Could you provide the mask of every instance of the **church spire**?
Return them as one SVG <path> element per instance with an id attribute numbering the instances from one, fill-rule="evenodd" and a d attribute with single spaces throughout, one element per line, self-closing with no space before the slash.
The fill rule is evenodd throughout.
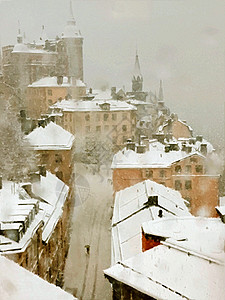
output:
<path id="1" fill-rule="evenodd" d="M 136 49 L 136 52 L 135 63 L 134 68 L 132 82 L 132 91 L 135 92 L 142 92 L 143 80 L 142 74 L 141 73 L 139 59 L 138 54 Z"/>
<path id="2" fill-rule="evenodd" d="M 20 44 L 23 42 L 23 38 L 21 34 L 20 23 L 18 19 L 18 32 L 17 39 L 17 43 Z"/>
<path id="3" fill-rule="evenodd" d="M 72 0 L 70 0 L 70 16 L 68 21 L 67 22 L 68 25 L 74 25 L 75 27 L 76 23 L 75 18 L 74 19 L 73 11 Z"/>
<path id="4" fill-rule="evenodd" d="M 163 91 L 162 80 L 160 80 L 159 94 L 158 96 L 159 100 L 159 101 L 163 101 L 164 100 Z"/>
<path id="5" fill-rule="evenodd" d="M 141 79 L 142 77 L 140 67 L 139 59 L 138 54 L 136 49 L 136 55 L 134 69 L 133 75 L 137 80 L 138 75 Z"/>

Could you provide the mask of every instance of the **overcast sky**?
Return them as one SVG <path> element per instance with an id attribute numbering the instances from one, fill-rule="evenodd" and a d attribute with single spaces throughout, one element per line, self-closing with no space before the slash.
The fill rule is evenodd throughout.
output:
<path id="1" fill-rule="evenodd" d="M 158 91 L 159 80 L 163 79 L 165 100 L 166 104 L 183 119 L 187 120 L 196 133 L 202 133 L 215 144 L 223 142 L 224 138 L 225 66 L 225 1 L 217 0 L 135 0 L 131 1 L 127 0 L 116 1 L 112 0 L 73 0 L 73 10 L 77 25 L 84 38 L 84 73 L 86 85 L 94 87 L 104 85 L 131 88 L 131 76 L 133 68 L 136 48 L 138 49 L 142 73 L 144 78 L 144 86 L 146 90 Z M 15 44 L 19 19 L 21 26 L 21 30 L 26 32 L 27 37 L 31 42 L 39 37 L 41 30 L 41 24 L 45 25 L 49 38 L 62 34 L 69 12 L 69 0 L 20 0 L 0 1 L 0 35 L 1 45 Z"/>

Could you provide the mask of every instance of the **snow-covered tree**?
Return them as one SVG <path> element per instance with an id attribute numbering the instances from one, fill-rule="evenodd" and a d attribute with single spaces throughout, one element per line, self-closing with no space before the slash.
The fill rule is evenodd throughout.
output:
<path id="1" fill-rule="evenodd" d="M 24 136 L 21 130 L 21 125 L 18 118 L 18 113 L 16 109 L 11 105 L 10 100 L 4 103 L 6 104 L 1 106 L 0 115 L 0 174 L 6 179 L 10 180 L 21 181 L 25 179 L 30 171 L 35 165 L 35 157 L 34 153 L 30 149 L 28 143 L 24 140 Z"/>
<path id="2" fill-rule="evenodd" d="M 113 153 L 113 147 L 112 142 L 108 140 L 108 139 L 101 136 L 93 135 L 91 135 L 87 137 L 80 137 L 76 136 L 75 155 L 75 160 L 78 161 L 88 164 L 95 164 L 98 168 L 98 169 L 103 165 L 107 165 L 107 166 L 111 164 Z"/>

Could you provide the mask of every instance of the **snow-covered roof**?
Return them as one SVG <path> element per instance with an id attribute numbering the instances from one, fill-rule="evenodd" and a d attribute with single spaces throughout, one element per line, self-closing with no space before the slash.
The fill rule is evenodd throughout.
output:
<path id="1" fill-rule="evenodd" d="M 46 172 L 46 176 L 41 176 L 40 181 L 34 182 L 32 186 L 32 190 L 36 197 L 40 198 L 47 203 L 41 205 L 40 207 L 45 213 L 44 225 L 43 230 L 42 237 L 43 241 L 47 242 L 57 223 L 63 212 L 63 207 L 67 198 L 69 190 L 69 187 L 63 182 L 54 175 L 49 172 Z"/>
<path id="2" fill-rule="evenodd" d="M 196 155 L 200 156 L 204 158 L 204 156 L 197 152 L 188 153 L 188 154 L 184 151 L 178 150 L 180 151 L 173 151 L 165 152 L 164 150 L 160 150 L 151 148 L 155 150 L 146 151 L 145 153 L 138 153 L 132 150 L 128 150 L 124 149 L 120 151 L 114 155 L 111 167 L 112 169 L 121 168 L 165 168 L 169 167 L 173 163 L 180 160 L 187 158 L 191 156 Z"/>
<path id="3" fill-rule="evenodd" d="M 50 77 L 45 77 L 40 79 L 40 80 L 34 82 L 27 87 L 71 87 L 72 85 L 69 81 L 68 77 L 63 76 L 63 80 L 62 84 L 58 84 L 56 75 L 52 77 L 48 76 Z M 80 82 L 79 83 L 80 85 Z"/>
<path id="4" fill-rule="evenodd" d="M 224 299 L 225 297 L 224 281 L 225 275 L 225 268 L 224 264 L 213 262 L 194 254 L 186 251 L 182 251 L 175 246 L 163 244 L 155 247 L 149 250 L 139 254 L 125 261 L 119 263 L 104 271 L 107 276 L 134 288 L 139 291 L 156 299 L 202 299 L 206 300 L 217 299 Z"/>
<path id="5" fill-rule="evenodd" d="M 150 220 L 154 220 L 159 218 L 159 210 L 162 210 L 163 217 L 190 216 L 190 214 L 185 204 L 185 200 L 182 198 L 180 193 L 176 191 L 152 181 L 147 180 L 115 193 L 115 198 L 114 211 L 112 221 L 112 263 L 126 259 L 141 252 L 141 224 Z M 154 205 L 147 208 L 146 204 L 149 196 L 158 196 L 158 206 Z"/>
<path id="6" fill-rule="evenodd" d="M 29 142 L 34 150 L 67 150 L 71 149 L 72 146 L 74 141 L 74 136 L 69 132 L 64 129 L 60 126 L 52 122 L 51 121 L 48 125 L 43 128 L 42 126 L 35 129 L 28 135 L 26 136 L 26 140 Z"/>
<path id="7" fill-rule="evenodd" d="M 12 53 L 20 52 L 25 53 L 30 52 L 30 49 L 27 47 L 28 46 L 22 43 L 17 43 L 14 47 Z"/>
<path id="8" fill-rule="evenodd" d="M 225 261 L 224 242 L 225 244 L 225 224 L 218 218 L 189 217 L 182 218 L 164 219 L 162 220 L 148 221 L 142 224 L 143 231 L 146 233 L 151 235 L 165 237 L 167 243 L 172 244 L 188 251 L 195 252 L 195 253 L 212 259 L 212 260 Z"/>
<path id="9" fill-rule="evenodd" d="M 73 99 L 71 100 L 63 100 L 52 105 L 51 108 L 59 108 L 63 110 L 64 111 L 71 111 L 71 112 L 75 111 L 79 111 L 83 112 L 87 111 L 101 111 L 105 110 L 100 106 L 104 104 L 109 104 L 109 111 L 113 111 L 136 110 L 136 107 L 125 102 L 126 101 L 112 100 L 105 101 L 103 100 L 85 100 L 87 101 L 80 100 L 78 101 Z"/>
<path id="10" fill-rule="evenodd" d="M 0 267 L 1 271 L 0 278 L 0 291 L 1 299 L 8 300 L 20 300 L 18 299 L 29 300 L 31 299 L 36 300 L 40 299 L 45 300 L 53 299 L 58 300 L 76 300 L 73 296 L 53 284 L 51 284 L 25 269 L 14 262 L 0 255 Z"/>

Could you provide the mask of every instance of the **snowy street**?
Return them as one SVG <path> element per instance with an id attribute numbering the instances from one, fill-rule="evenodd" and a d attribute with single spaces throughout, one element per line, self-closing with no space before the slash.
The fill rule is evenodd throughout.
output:
<path id="1" fill-rule="evenodd" d="M 100 175 L 96 173 L 95 175 L 83 165 L 80 164 L 76 166 L 76 202 L 73 220 L 71 242 L 65 273 L 65 288 L 81 300 L 111 300 L 111 287 L 109 283 L 104 277 L 103 270 L 109 267 L 111 254 L 110 250 L 111 232 L 110 228 L 112 212 L 112 188 L 110 181 L 111 174 L 102 169 Z"/>

